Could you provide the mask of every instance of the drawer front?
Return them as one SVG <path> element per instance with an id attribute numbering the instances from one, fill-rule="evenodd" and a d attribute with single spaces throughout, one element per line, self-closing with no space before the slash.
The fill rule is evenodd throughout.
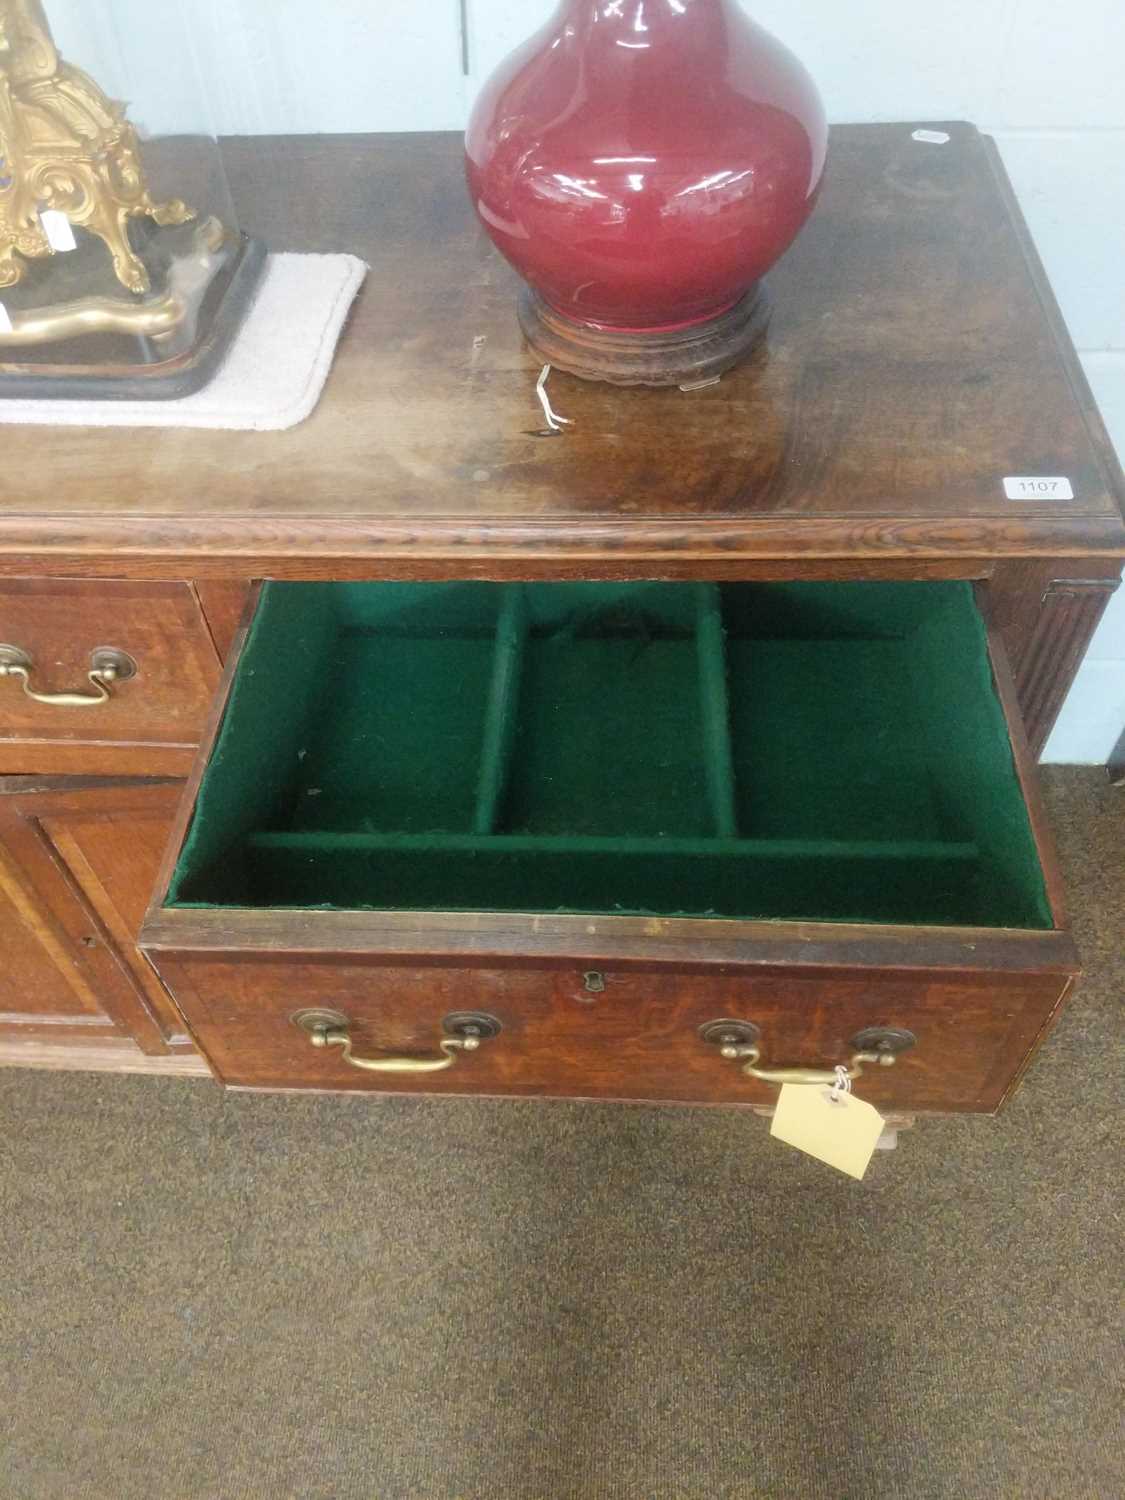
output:
<path id="1" fill-rule="evenodd" d="M 851 1058 L 855 1035 L 869 1027 L 908 1029 L 917 1040 L 892 1066 L 867 1069 L 855 1087 L 865 1098 L 899 1110 L 992 1112 L 1015 1082 L 1069 982 L 1061 975 L 959 975 L 757 972 L 751 977 L 663 970 L 584 973 L 581 968 L 397 967 L 375 962 L 160 953 L 153 956 L 213 1069 L 227 1085 L 262 1088 L 531 1096 L 764 1105 L 776 1098 L 776 1087 L 749 1077 L 699 1032 L 709 1022 L 732 1017 L 760 1029 L 761 1067 L 832 1067 Z M 372 1072 L 350 1065 L 339 1046 L 317 1047 L 293 1015 L 319 1007 L 345 1017 L 356 1058 L 406 1057 L 439 1059 L 445 1017 L 478 1011 L 496 1019 L 502 1029 L 473 1051 L 457 1052 L 447 1070 L 422 1074 Z"/>
<path id="2" fill-rule="evenodd" d="M 205 620 L 190 584 L 176 582 L 9 580 L 0 582 L 0 641 L 9 648 L 4 659 L 21 661 L 24 670 L 0 678 L 0 769 L 41 769 L 26 764 L 28 745 L 58 750 L 49 768 L 96 771 L 115 767 L 75 760 L 73 752 L 80 747 L 150 749 L 152 770 L 183 769 L 183 755 L 198 743 L 220 676 L 220 663 Z M 106 683 L 106 698 L 89 677 L 94 651 L 108 649 L 129 657 L 137 669 L 130 679 Z M 45 701 L 61 696 L 78 702 Z M 133 770 L 147 769 L 134 757 Z"/>

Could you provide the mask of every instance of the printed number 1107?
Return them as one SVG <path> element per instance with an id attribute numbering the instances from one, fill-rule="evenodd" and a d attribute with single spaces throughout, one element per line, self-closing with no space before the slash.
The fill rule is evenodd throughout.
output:
<path id="1" fill-rule="evenodd" d="M 1007 498 L 1016 500 L 1053 499 L 1074 499 L 1074 492 L 1070 480 L 1062 477 L 1009 477 L 1004 480 L 1004 487 Z"/>

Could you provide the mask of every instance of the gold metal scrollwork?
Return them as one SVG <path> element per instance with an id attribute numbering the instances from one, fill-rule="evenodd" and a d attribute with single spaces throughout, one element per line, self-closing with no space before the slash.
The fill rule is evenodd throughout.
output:
<path id="1" fill-rule="evenodd" d="M 150 275 L 129 242 L 129 220 L 146 216 L 159 225 L 182 225 L 196 216 L 182 200 L 154 201 L 141 164 L 139 139 L 121 104 L 111 100 L 84 71 L 61 60 L 40 0 L 0 0 L 0 288 L 16 285 L 26 272 L 24 261 L 53 253 L 39 216 L 43 209 L 61 210 L 72 224 L 100 238 L 111 254 L 116 279 L 131 293 L 149 292 Z"/>

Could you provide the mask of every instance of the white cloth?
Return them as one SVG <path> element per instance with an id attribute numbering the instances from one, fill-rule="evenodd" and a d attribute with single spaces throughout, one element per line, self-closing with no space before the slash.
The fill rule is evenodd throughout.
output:
<path id="1" fill-rule="evenodd" d="M 183 398 L 161 401 L 48 400 L 0 400 L 0 423 L 81 426 L 172 427 L 272 431 L 295 427 L 312 413 L 323 391 L 347 315 L 368 270 L 365 262 L 346 254 L 283 254 L 269 255 L 254 301 L 220 368 L 201 391 Z"/>

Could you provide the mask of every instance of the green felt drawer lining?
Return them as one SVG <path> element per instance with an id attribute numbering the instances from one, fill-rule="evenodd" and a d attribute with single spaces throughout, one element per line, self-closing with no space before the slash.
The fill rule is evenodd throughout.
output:
<path id="1" fill-rule="evenodd" d="M 823 920 L 909 922 L 923 889 L 933 918 L 956 921 L 964 880 L 973 878 L 980 851 L 975 844 L 711 839 L 620 839 L 508 835 L 442 835 L 440 854 L 457 857 L 464 878 L 452 886 L 431 836 L 279 832 L 251 835 L 246 854 L 258 889 L 276 906 L 340 906 L 362 887 L 373 905 L 473 910 L 483 888 L 504 905 L 517 906 L 527 889 L 550 886 L 564 909 L 610 911 L 668 906 L 667 869 L 694 866 L 692 913 L 708 916 L 732 906 L 747 883 L 756 885 L 759 916 L 780 917 L 814 899 Z M 826 890 L 817 862 L 830 862 L 837 877 Z"/>
<path id="2" fill-rule="evenodd" d="M 504 593 L 497 629 L 492 674 L 487 704 L 474 824 L 476 834 L 496 833 L 509 780 L 518 719 L 519 694 L 529 627 L 524 591 L 521 587 L 509 587 Z"/>
<path id="3" fill-rule="evenodd" d="M 1052 925 L 1042 876 L 970 587 L 963 584 L 371 584 L 266 584 L 172 886 L 171 904 L 597 911 L 1039 927 Z"/>
<path id="4" fill-rule="evenodd" d="M 721 838 L 734 838 L 738 831 L 735 790 L 735 781 L 728 686 L 728 669 L 720 590 L 713 584 L 696 585 L 697 601 L 697 638 L 704 763 L 715 834 Z"/>

